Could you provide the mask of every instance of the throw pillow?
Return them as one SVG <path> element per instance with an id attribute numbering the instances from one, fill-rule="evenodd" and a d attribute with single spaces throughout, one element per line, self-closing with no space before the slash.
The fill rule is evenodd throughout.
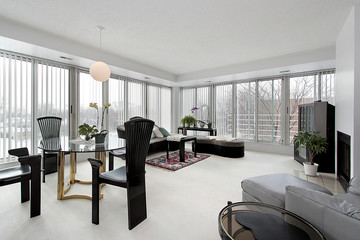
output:
<path id="1" fill-rule="evenodd" d="M 151 140 L 152 139 L 156 137 L 154 133 L 155 132 L 152 132 L 151 136 Z"/>
<path id="2" fill-rule="evenodd" d="M 164 137 L 164 136 L 156 125 L 155 127 L 154 125 L 153 132 L 154 133 L 156 137 L 161 138 L 159 137 Z"/>
<path id="3" fill-rule="evenodd" d="M 159 127 L 160 132 L 166 137 L 171 135 L 165 128 Z"/>
<path id="4" fill-rule="evenodd" d="M 349 185 L 351 185 L 348 188 L 347 192 L 349 192 L 355 194 L 360 195 L 360 177 L 353 177 L 350 181 Z"/>

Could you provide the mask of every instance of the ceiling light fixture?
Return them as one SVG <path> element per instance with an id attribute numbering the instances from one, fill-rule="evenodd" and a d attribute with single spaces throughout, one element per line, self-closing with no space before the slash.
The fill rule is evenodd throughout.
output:
<path id="1" fill-rule="evenodd" d="M 97 81 L 103 82 L 108 80 L 110 76 L 111 72 L 109 67 L 105 62 L 101 61 L 96 61 L 97 62 L 92 63 L 90 67 L 90 74 L 93 79 Z M 96 26 L 96 30 L 97 28 L 100 32 L 100 52 L 102 51 L 101 42 L 102 41 L 101 36 L 102 30 L 106 29 L 102 26 Z M 101 56 L 100 55 L 100 60 L 101 60 Z"/>

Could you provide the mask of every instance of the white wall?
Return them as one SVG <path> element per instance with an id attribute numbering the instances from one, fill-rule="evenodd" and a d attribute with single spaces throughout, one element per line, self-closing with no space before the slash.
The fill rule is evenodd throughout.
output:
<path id="1" fill-rule="evenodd" d="M 336 108 L 336 116 L 335 120 L 336 126 L 336 130 L 347 134 L 351 136 L 351 176 L 360 176 L 360 107 L 359 105 L 360 97 L 359 93 L 360 89 L 360 69 L 359 71 L 360 63 L 360 47 L 359 43 L 360 29 L 360 9 L 357 4 L 351 11 L 338 36 L 336 44 Z"/>

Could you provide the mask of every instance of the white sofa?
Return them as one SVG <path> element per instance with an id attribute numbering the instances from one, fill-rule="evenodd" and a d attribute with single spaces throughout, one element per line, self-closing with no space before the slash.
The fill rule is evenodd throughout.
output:
<path id="1" fill-rule="evenodd" d="M 354 178 L 351 182 L 352 186 L 348 190 L 347 194 L 339 194 L 334 196 L 324 193 L 299 187 L 291 186 L 286 186 L 285 205 L 285 209 L 294 213 L 307 220 L 320 230 L 327 240 L 360 240 L 360 195 L 360 191 L 356 192 L 352 192 L 351 188 L 357 188 L 360 190 L 360 178 Z"/>
<path id="2" fill-rule="evenodd" d="M 307 220 L 312 224 L 324 235 L 327 240 L 360 240 L 360 178 L 355 177 L 351 181 L 347 194 L 340 194 L 333 196 L 331 192 L 320 186 L 295 177 L 288 174 L 271 174 L 245 179 L 241 184 L 243 191 L 243 201 L 254 201 L 261 202 L 277 206 L 283 208 L 292 212 Z"/>

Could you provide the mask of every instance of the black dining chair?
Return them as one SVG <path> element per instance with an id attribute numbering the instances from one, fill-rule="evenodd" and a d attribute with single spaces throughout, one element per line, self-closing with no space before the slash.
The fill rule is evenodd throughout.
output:
<path id="1" fill-rule="evenodd" d="M 117 157 L 123 160 L 125 160 L 126 154 L 126 150 L 123 148 L 119 149 L 117 149 L 109 151 L 109 171 L 113 170 L 114 166 L 114 157 Z M 117 128 L 118 138 L 125 139 L 126 139 L 125 132 L 125 128 L 126 127 L 122 126 L 124 128 Z M 135 117 L 131 117 L 129 120 L 139 119 L 143 119 L 143 117 L 137 116 L 133 116 Z"/>
<path id="2" fill-rule="evenodd" d="M 60 131 L 62 118 L 53 116 L 47 116 L 45 117 L 41 117 L 37 119 L 39 127 L 42 137 L 43 140 L 50 139 L 48 138 L 60 137 Z M 51 152 L 47 152 L 43 150 L 42 166 L 43 176 L 43 182 L 45 182 L 45 175 L 48 174 L 53 173 L 57 171 L 57 153 Z"/>
<path id="3" fill-rule="evenodd" d="M 92 223 L 99 224 L 99 188 L 100 184 L 104 183 L 120 187 L 127 188 L 128 221 L 128 227 L 130 230 L 146 219 L 147 215 L 146 206 L 145 177 L 145 161 L 149 146 L 149 143 L 154 123 L 153 121 L 142 118 L 140 119 L 136 119 L 125 122 L 126 148 L 126 165 L 111 171 L 99 173 L 99 169 L 102 164 L 101 160 L 89 158 L 88 160 L 92 167 Z"/>
<path id="4" fill-rule="evenodd" d="M 30 156 L 27 148 L 10 149 L 8 152 L 11 155 L 17 156 L 20 163 L 20 165 L 18 166 L 2 169 L 0 171 L 0 186 L 3 186 L 11 184 L 21 182 L 21 203 L 26 202 L 30 200 L 30 218 L 37 216 L 41 214 L 41 162 L 41 155 L 34 155 Z M 29 192 L 29 182 L 31 179 L 31 186 Z"/>

